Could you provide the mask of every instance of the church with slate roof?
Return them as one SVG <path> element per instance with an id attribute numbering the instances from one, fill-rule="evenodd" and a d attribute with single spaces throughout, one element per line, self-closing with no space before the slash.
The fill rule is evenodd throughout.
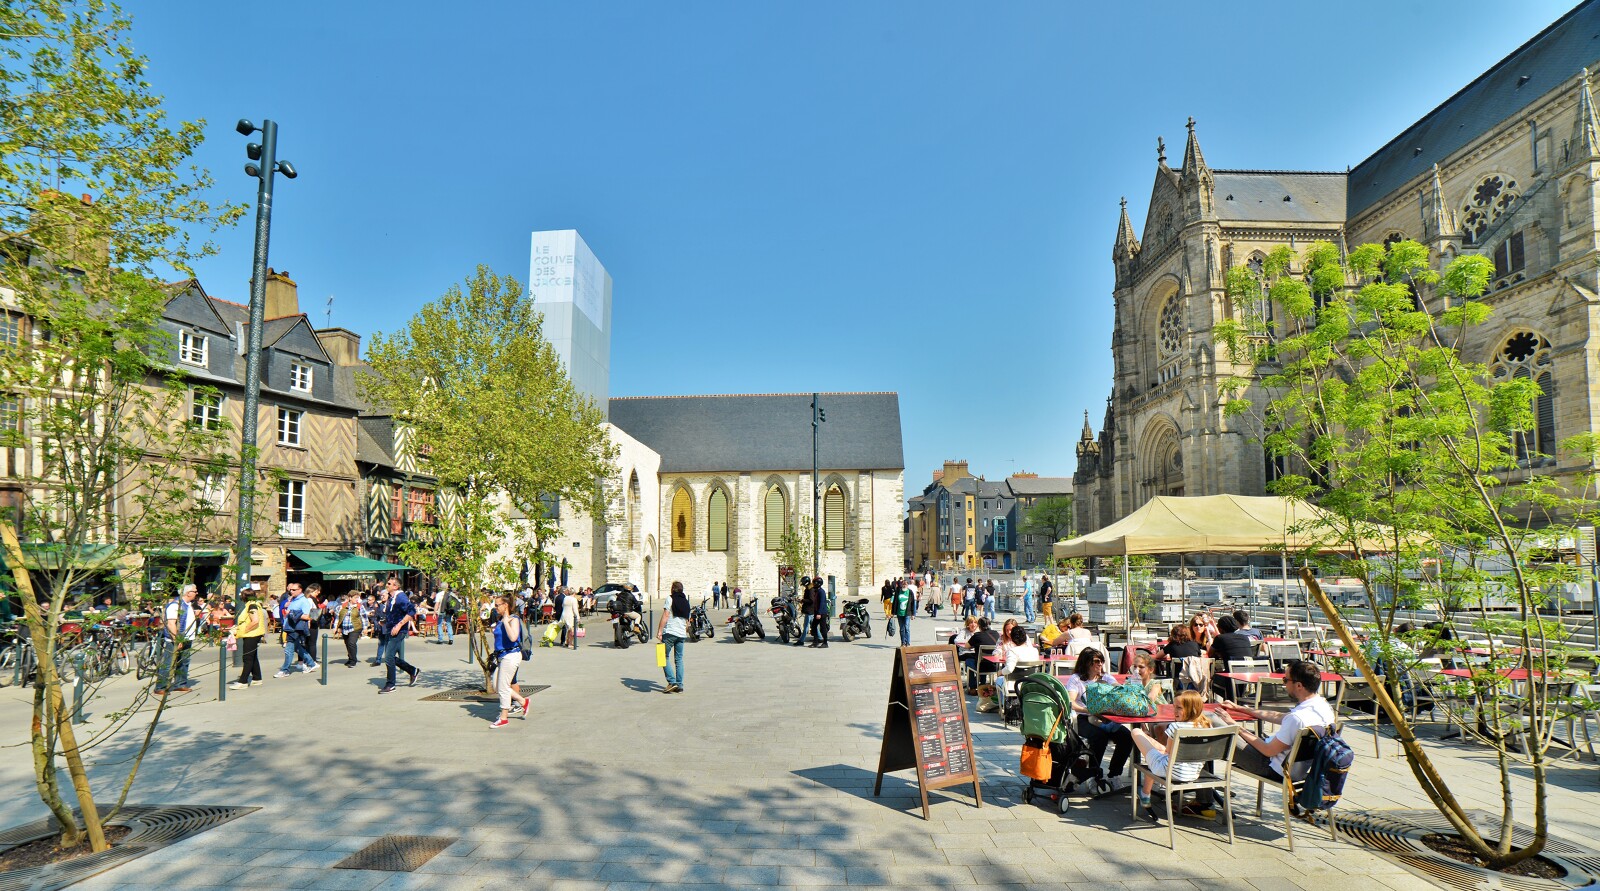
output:
<path id="1" fill-rule="evenodd" d="M 1600 0 L 1586 0 L 1358 164 L 1342 173 L 1215 169 L 1206 162 L 1193 119 L 1176 170 L 1159 141 L 1154 182 L 1144 226 L 1137 231 L 1124 203 L 1113 243 L 1115 322 L 1110 336 L 1115 376 L 1098 432 L 1086 413 L 1074 481 L 1076 516 L 1083 533 L 1108 525 L 1157 495 L 1261 494 L 1286 467 L 1265 454 L 1252 416 L 1227 417 L 1222 382 L 1234 377 L 1256 379 L 1272 370 L 1236 362 L 1213 336 L 1220 321 L 1252 314 L 1272 319 L 1275 306 L 1234 306 L 1224 288 L 1226 269 L 1259 261 L 1281 244 L 1300 252 L 1313 241 L 1328 240 L 1343 248 L 1411 239 L 1428 246 L 1437 269 L 1464 252 L 1480 253 L 1496 264 L 1486 301 L 1493 316 L 1467 338 L 1465 358 L 1489 365 L 1495 375 L 1533 377 L 1543 388 L 1526 451 L 1529 471 L 1570 480 L 1594 468 L 1557 445 L 1577 434 L 1600 430 L 1600 229 L 1595 178 L 1600 174 L 1600 125 L 1594 101 L 1595 77 L 1600 71 Z"/>

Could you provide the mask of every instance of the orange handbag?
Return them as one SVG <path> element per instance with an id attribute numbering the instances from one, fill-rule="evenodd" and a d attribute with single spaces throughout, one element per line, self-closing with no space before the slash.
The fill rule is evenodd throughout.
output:
<path id="1" fill-rule="evenodd" d="M 1041 782 L 1049 782 L 1053 767 L 1053 760 L 1050 752 L 1048 739 L 1036 741 L 1036 738 L 1029 738 L 1024 743 L 1021 754 L 1021 774 Z M 1049 736 L 1053 737 L 1054 733 L 1067 709 L 1063 708 L 1059 714 Z"/>

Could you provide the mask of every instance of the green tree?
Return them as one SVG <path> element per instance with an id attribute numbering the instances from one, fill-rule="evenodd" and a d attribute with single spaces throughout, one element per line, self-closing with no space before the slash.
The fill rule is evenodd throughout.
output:
<path id="1" fill-rule="evenodd" d="M 573 387 L 554 349 L 542 334 L 542 319 L 518 281 L 480 266 L 466 281 L 425 306 L 394 335 L 375 334 L 367 356 L 370 369 L 358 378 L 367 399 L 392 410 L 399 421 L 411 426 L 428 470 L 456 494 L 431 533 L 402 544 L 399 555 L 410 565 L 449 582 L 456 591 L 475 592 L 482 586 L 504 587 L 516 579 L 525 560 L 549 560 L 541 547 L 558 529 L 549 505 L 565 502 L 595 517 L 603 509 L 602 482 L 611 475 L 616 450 L 607 437 L 602 411 Z M 504 531 L 524 522 L 526 533 L 506 548 Z M 474 635 L 482 634 L 477 609 L 470 609 L 469 626 Z"/>
<path id="2" fill-rule="evenodd" d="M 1073 500 L 1069 497 L 1057 496 L 1042 499 L 1029 508 L 1018 531 L 1022 535 L 1046 535 L 1052 543 L 1069 537 L 1073 528 Z"/>
<path id="3" fill-rule="evenodd" d="M 793 569 L 797 575 L 808 574 L 805 569 L 810 566 L 814 536 L 814 528 L 810 517 L 802 515 L 797 523 L 787 523 L 780 537 L 778 549 L 776 555 L 780 566 L 785 566 Z"/>
<path id="4" fill-rule="evenodd" d="M 145 61 L 126 44 L 130 21 L 115 7 L 99 0 L 19 0 L 0 6 L 0 301 L 8 312 L 0 338 L 0 436 L 7 447 L 25 449 L 34 459 L 19 477 L 24 496 L 13 525 L 0 525 L 0 540 L 38 657 L 32 717 L 32 750 L 37 794 L 62 825 L 61 846 L 108 847 L 82 753 L 138 714 L 149 718 L 145 747 L 159 724 L 164 698 L 145 711 L 148 687 L 125 709 L 115 710 L 109 729 L 80 744 L 61 694 L 73 643 L 58 634 L 63 612 L 108 574 L 140 562 L 132 543 L 185 544 L 217 517 L 219 506 L 194 496 L 196 470 L 221 472 L 226 465 L 227 426 L 187 426 L 187 386 L 170 361 L 172 343 L 158 325 L 167 294 L 154 281 L 159 266 L 182 269 L 212 249 L 190 235 L 236 221 L 241 208 L 207 204 L 208 175 L 190 166 L 204 122 L 170 124 L 144 76 Z M 81 825 L 65 802 L 57 780 L 63 762 L 82 816 Z M 143 747 L 123 778 L 119 808 L 137 774 Z M 24 567 L 49 563 L 55 570 L 35 577 Z"/>
<path id="5" fill-rule="evenodd" d="M 1257 270 L 1236 267 L 1227 274 L 1228 293 L 1237 307 L 1277 307 L 1221 326 L 1222 339 L 1234 357 L 1260 360 L 1264 378 L 1229 382 L 1230 415 L 1256 415 L 1269 453 L 1286 458 L 1290 471 L 1273 486 L 1279 494 L 1314 499 L 1328 514 L 1314 529 L 1324 547 L 1351 556 L 1318 558 L 1324 570 L 1362 580 L 1371 617 L 1369 649 L 1358 649 L 1347 619 L 1322 591 L 1311 568 L 1301 571 L 1304 582 L 1375 692 L 1421 788 L 1483 864 L 1501 869 L 1538 854 L 1547 839 L 1547 765 L 1555 718 L 1572 705 L 1543 671 L 1560 672 L 1567 654 L 1559 624 L 1540 615 L 1550 592 L 1574 580 L 1573 567 L 1542 559 L 1553 543 L 1594 517 L 1593 478 L 1564 482 L 1528 471 L 1542 459 L 1529 446 L 1540 387 L 1528 376 L 1504 375 L 1462 358 L 1462 345 L 1491 314 L 1483 296 L 1493 268 L 1488 258 L 1465 254 L 1435 273 L 1426 247 L 1408 240 L 1390 246 L 1362 245 L 1343 257 L 1334 245 L 1316 242 L 1300 257 L 1280 248 Z M 1417 738 L 1402 701 L 1430 693 L 1448 710 L 1454 702 L 1477 702 L 1484 720 L 1459 712 L 1451 717 L 1494 751 L 1502 793 L 1500 826 L 1480 830 Z M 1404 611 L 1453 602 L 1480 605 L 1474 628 L 1486 635 L 1514 635 L 1521 649 L 1495 647 L 1486 669 L 1459 683 L 1421 671 L 1416 649 L 1461 649 L 1424 632 L 1396 635 L 1396 618 Z M 1520 848 L 1513 842 L 1514 770 L 1520 763 L 1530 768 L 1534 835 Z M 1510 698 L 1507 680 L 1491 669 L 1514 666 L 1533 671 L 1526 700 Z M 1584 467 L 1596 467 L 1595 438 L 1589 434 L 1565 445 Z M 1493 617 L 1481 606 L 1496 597 L 1514 609 Z"/>

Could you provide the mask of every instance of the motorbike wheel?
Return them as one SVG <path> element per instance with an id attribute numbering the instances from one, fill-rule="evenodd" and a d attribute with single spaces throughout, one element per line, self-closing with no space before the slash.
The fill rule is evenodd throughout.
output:
<path id="1" fill-rule="evenodd" d="M 781 624 L 779 626 L 779 633 L 780 641 L 784 644 L 788 644 L 790 635 L 788 629 L 785 625 Z"/>
<path id="2" fill-rule="evenodd" d="M 863 629 L 864 635 L 865 638 L 870 639 L 872 638 L 872 634 L 871 625 L 870 621 L 866 623 Z"/>
<path id="3" fill-rule="evenodd" d="M 845 642 L 853 642 L 855 635 L 849 625 L 841 627 L 841 636 Z"/>
<path id="4" fill-rule="evenodd" d="M 708 639 L 714 639 L 715 627 L 708 622 L 705 626 L 703 636 Z"/>
<path id="5" fill-rule="evenodd" d="M 635 627 L 635 635 L 639 643 L 644 643 L 648 642 L 648 633 L 642 624 Z"/>
<path id="6" fill-rule="evenodd" d="M 688 641 L 691 643 L 698 642 L 700 636 L 696 630 L 690 628 Z"/>
<path id="7" fill-rule="evenodd" d="M 745 639 L 745 635 L 741 627 L 737 624 L 732 627 L 731 632 L 733 639 L 736 643 L 743 643 Z"/>
<path id="8" fill-rule="evenodd" d="M 765 639 L 765 633 L 764 628 L 758 621 L 755 627 L 755 632 L 758 639 L 763 640 Z"/>

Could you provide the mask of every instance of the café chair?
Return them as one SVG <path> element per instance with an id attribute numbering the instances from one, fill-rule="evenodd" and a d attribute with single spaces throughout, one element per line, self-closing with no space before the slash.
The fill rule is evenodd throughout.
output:
<path id="1" fill-rule="evenodd" d="M 1135 779 L 1136 786 L 1146 774 L 1161 782 L 1164 788 L 1165 814 L 1169 832 L 1169 847 L 1176 850 L 1173 802 L 1175 797 L 1181 803 L 1185 793 L 1195 790 L 1218 789 L 1223 803 L 1230 846 L 1234 841 L 1234 832 L 1230 788 L 1233 772 L 1232 756 L 1238 731 L 1237 725 L 1228 724 L 1219 727 L 1199 728 L 1183 728 L 1176 731 L 1177 744 L 1164 775 L 1155 773 L 1144 763 L 1136 764 Z M 1173 779 L 1173 772 L 1179 763 L 1199 763 L 1203 765 L 1196 779 L 1189 782 L 1178 782 Z M 1221 777 L 1211 771 L 1211 767 L 1219 762 L 1223 767 Z M 1138 797 L 1136 793 L 1133 797 L 1133 815 L 1138 816 Z"/>
<path id="2" fill-rule="evenodd" d="M 1385 716 L 1371 684 L 1361 675 L 1345 677 L 1334 707 L 1335 714 L 1340 715 L 1343 723 L 1371 723 L 1374 738 L 1375 756 L 1381 758 L 1381 737 L 1378 726 Z M 1384 684 L 1384 677 L 1379 674 L 1377 684 Z M 1352 709 L 1347 713 L 1343 710 L 1347 707 Z"/>
<path id="3" fill-rule="evenodd" d="M 972 661 L 964 666 L 964 682 L 967 690 L 975 689 L 981 683 L 985 675 L 994 673 L 998 670 L 993 664 L 987 661 L 987 657 L 991 655 L 996 647 L 989 645 L 981 645 L 973 649 L 974 657 Z"/>
<path id="4" fill-rule="evenodd" d="M 1305 761 L 1308 770 L 1316 749 L 1316 734 L 1311 728 L 1303 731 L 1286 752 L 1283 760 L 1284 774 L 1282 778 L 1271 776 L 1269 772 L 1256 773 L 1234 764 L 1230 776 L 1257 782 L 1256 814 L 1259 819 L 1263 813 L 1264 788 L 1269 783 L 1280 787 L 1282 802 L 1282 812 L 1288 849 L 1291 854 L 1294 850 L 1293 833 L 1293 817 L 1296 787 L 1293 779 L 1296 765 Z M 1331 809 L 1327 814 L 1327 827 L 1333 840 L 1339 840 Z M 1332 727 L 1334 732 L 1339 732 L 1341 725 L 1337 723 Z"/>
<path id="5" fill-rule="evenodd" d="M 1266 658 L 1273 672 L 1280 672 L 1284 670 L 1283 665 L 1289 661 L 1299 661 L 1304 658 L 1301 645 L 1298 641 L 1286 641 L 1284 642 L 1267 642 L 1264 646 Z"/>

